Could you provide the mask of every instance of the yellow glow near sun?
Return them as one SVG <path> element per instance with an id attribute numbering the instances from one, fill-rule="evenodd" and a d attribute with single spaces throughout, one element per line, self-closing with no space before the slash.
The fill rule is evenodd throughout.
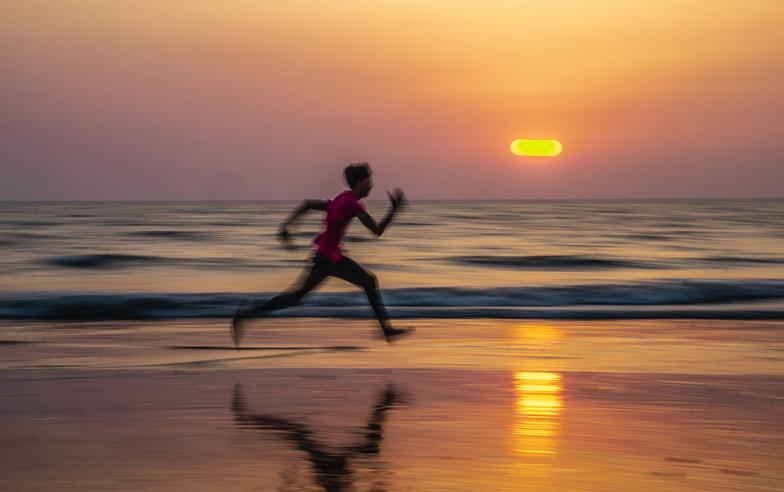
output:
<path id="1" fill-rule="evenodd" d="M 563 148 L 560 142 L 556 140 L 543 140 L 517 139 L 510 144 L 510 149 L 512 153 L 518 156 L 553 157 L 560 155 Z"/>

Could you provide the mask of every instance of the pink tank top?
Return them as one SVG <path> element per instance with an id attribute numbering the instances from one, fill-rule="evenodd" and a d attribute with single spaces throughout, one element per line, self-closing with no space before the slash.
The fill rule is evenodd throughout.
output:
<path id="1" fill-rule="evenodd" d="M 342 259 L 340 244 L 345 233 L 346 228 L 352 218 L 365 212 L 365 208 L 359 197 L 350 190 L 345 190 L 328 202 L 324 221 L 325 229 L 314 241 L 316 254 L 335 264 Z"/>

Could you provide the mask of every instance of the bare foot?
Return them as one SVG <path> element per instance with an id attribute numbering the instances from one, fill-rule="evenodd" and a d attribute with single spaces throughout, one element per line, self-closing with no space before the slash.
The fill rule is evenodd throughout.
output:
<path id="1" fill-rule="evenodd" d="M 411 327 L 407 327 L 405 328 L 388 328 L 384 329 L 384 335 L 386 339 L 387 343 L 392 343 L 398 340 L 403 337 L 411 334 L 415 332 L 415 328 Z"/>

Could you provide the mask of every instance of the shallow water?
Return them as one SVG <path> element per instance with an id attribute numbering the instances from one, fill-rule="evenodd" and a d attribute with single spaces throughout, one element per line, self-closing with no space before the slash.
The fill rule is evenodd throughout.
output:
<path id="1" fill-rule="evenodd" d="M 251 322 L 242 350 L 233 349 L 225 320 L 113 321 L 56 323 L 5 321 L 0 330 L 0 490 L 423 490 L 512 490 L 775 491 L 784 484 L 784 377 L 784 342 L 779 321 L 693 320 L 579 321 L 411 319 L 418 333 L 390 347 L 376 336 L 378 329 L 370 320 L 276 318 Z"/>
<path id="2" fill-rule="evenodd" d="M 784 480 L 781 412 L 783 408 L 782 377 L 661 375 L 517 371 L 513 372 L 436 370 L 269 369 L 197 372 L 11 372 L 2 377 L 3 415 L 0 485 L 5 490 L 387 490 L 584 490 L 588 491 L 631 490 L 658 491 L 779 490 Z"/>

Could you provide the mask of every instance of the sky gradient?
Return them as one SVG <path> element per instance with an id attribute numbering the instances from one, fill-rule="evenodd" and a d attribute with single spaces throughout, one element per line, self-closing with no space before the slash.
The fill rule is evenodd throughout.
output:
<path id="1" fill-rule="evenodd" d="M 377 190 L 400 186 L 413 198 L 632 198 L 784 196 L 784 2 L 777 0 L 540 1 L 448 2 L 324 2 L 60 1 L 10 0 L 0 5 L 0 200 L 111 200 L 291 199 L 327 197 L 340 189 L 343 164 L 364 159 L 374 167 Z M 564 153 L 551 159 L 512 156 L 508 145 L 516 138 L 560 140 Z"/>

